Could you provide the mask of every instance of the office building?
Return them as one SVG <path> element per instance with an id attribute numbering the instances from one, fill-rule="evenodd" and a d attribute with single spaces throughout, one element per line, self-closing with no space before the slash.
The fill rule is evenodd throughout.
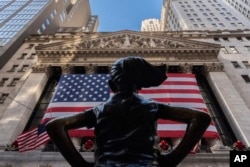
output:
<path id="1" fill-rule="evenodd" d="M 250 2 L 247 0 L 224 0 L 227 2 L 232 6 L 246 17 L 249 19 L 250 19 Z"/>
<path id="2" fill-rule="evenodd" d="M 3 66 L 20 46 L 23 42 L 23 40 L 31 34 L 49 34 L 54 33 L 58 31 L 59 27 L 74 27 L 74 29 L 78 28 L 78 31 L 83 29 L 85 31 L 94 31 L 98 22 L 97 17 L 91 16 L 90 6 L 88 0 L 26 0 L 0 0 L 0 11 L 0 68 L 4 67 Z"/>
<path id="3" fill-rule="evenodd" d="M 143 20 L 141 24 L 141 31 L 160 31 L 160 23 L 159 19 L 145 19 L 147 20 Z"/>
<path id="4" fill-rule="evenodd" d="M 171 31 L 194 30 L 226 30 L 247 29 L 250 27 L 250 23 L 248 19 L 241 16 L 243 15 L 226 2 L 222 0 L 221 1 L 217 0 L 209 0 L 205 1 L 197 0 L 190 0 L 192 1 L 187 0 L 181 1 L 183 0 L 164 0 L 163 4 L 163 8 L 161 17 L 161 30 L 165 31 L 167 30 Z"/>

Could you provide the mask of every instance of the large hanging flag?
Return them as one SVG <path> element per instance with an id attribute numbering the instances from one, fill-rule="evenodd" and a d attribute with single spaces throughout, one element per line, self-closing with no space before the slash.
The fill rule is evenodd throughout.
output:
<path id="1" fill-rule="evenodd" d="M 47 109 L 39 127 L 20 135 L 17 139 L 19 151 L 25 151 L 33 149 L 39 146 L 37 143 L 43 144 L 50 139 L 49 138 L 44 128 L 44 126 L 48 121 L 57 117 L 78 113 L 95 106 L 108 100 L 108 99 L 112 94 L 108 85 L 109 74 L 66 74 L 61 76 L 55 92 Z M 191 74 L 168 74 L 168 79 L 162 83 L 159 87 L 154 87 L 143 89 L 139 92 L 142 96 L 172 105 L 182 106 L 186 107 L 197 108 L 207 112 L 206 104 L 205 105 L 196 82 L 195 75 Z M 160 137 L 173 137 L 178 138 L 183 136 L 185 132 L 186 126 L 185 124 L 175 122 L 166 120 L 159 120 L 158 125 L 158 132 Z M 94 136 L 94 130 L 92 129 L 80 128 L 69 132 L 71 137 L 77 137 Z M 212 122 L 203 137 L 218 138 L 218 133 Z M 29 137 L 32 130 L 32 138 Z"/>
<path id="2" fill-rule="evenodd" d="M 157 101 L 169 104 L 169 105 L 176 106 L 192 108 L 198 109 L 208 113 L 208 110 L 202 96 L 194 74 L 178 73 L 168 73 L 168 78 L 161 85 L 157 87 L 145 88 L 140 91 L 140 94 L 146 98 L 151 98 Z M 171 137 L 176 138 L 183 137 L 186 129 L 186 124 L 172 121 L 168 120 L 158 120 L 158 132 L 159 136 L 164 137 Z M 215 126 L 212 122 L 206 131 L 203 137 L 210 138 L 218 138 L 219 136 Z"/>

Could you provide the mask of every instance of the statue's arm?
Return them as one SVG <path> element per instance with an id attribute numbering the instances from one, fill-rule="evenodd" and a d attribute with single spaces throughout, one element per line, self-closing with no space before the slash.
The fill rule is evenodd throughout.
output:
<path id="1" fill-rule="evenodd" d="M 207 113 L 189 108 L 175 107 L 167 106 L 169 105 L 160 104 L 159 107 L 159 118 L 172 120 L 185 123 L 187 124 L 186 132 L 182 140 L 179 144 L 173 151 L 166 155 L 161 155 L 160 158 L 160 163 L 163 164 L 172 164 L 172 166 L 176 166 L 186 157 L 201 138 L 204 133 L 209 125 L 211 121 L 211 118 Z"/>
<path id="2" fill-rule="evenodd" d="M 46 124 L 46 128 L 47 132 L 51 139 L 57 147 L 64 157 L 70 164 L 73 167 L 87 167 L 92 166 L 94 165 L 86 161 L 76 149 L 71 140 L 67 132 L 68 130 L 83 127 L 86 125 L 86 116 L 84 112 L 81 113 L 69 116 L 61 117 L 54 119 Z"/>

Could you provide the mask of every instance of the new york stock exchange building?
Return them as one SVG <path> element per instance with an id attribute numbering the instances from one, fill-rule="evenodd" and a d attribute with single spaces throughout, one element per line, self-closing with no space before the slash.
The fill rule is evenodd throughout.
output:
<path id="1" fill-rule="evenodd" d="M 210 114 L 213 121 L 200 141 L 196 146 L 179 166 L 220 167 L 229 166 L 229 151 L 235 149 L 249 149 L 250 133 L 250 48 L 250 30 L 240 31 L 194 31 L 172 32 L 140 32 L 124 30 L 125 31 L 90 33 L 85 32 L 59 33 L 48 35 L 32 35 L 24 41 L 20 47 L 1 70 L 0 77 L 0 167 L 25 167 L 29 166 L 36 167 L 65 167 L 69 165 L 48 137 L 44 128 L 46 122 L 56 117 L 81 111 L 94 106 L 107 100 L 111 94 L 107 82 L 111 66 L 118 58 L 128 56 L 140 56 L 155 65 L 166 64 L 168 77 L 161 88 L 152 88 L 138 92 L 147 98 L 151 98 L 174 105 L 182 105 L 202 109 Z M 168 152 L 175 148 L 181 140 L 185 130 L 185 125 L 176 122 L 158 121 L 159 151 Z M 86 160 L 93 161 L 93 153 L 95 148 L 93 129 L 80 128 L 70 132 L 71 138 L 75 146 Z"/>

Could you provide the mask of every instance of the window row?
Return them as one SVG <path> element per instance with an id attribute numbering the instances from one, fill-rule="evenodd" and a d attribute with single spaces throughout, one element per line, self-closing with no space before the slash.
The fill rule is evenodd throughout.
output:
<path id="1" fill-rule="evenodd" d="M 16 86 L 18 82 L 20 79 L 18 78 L 14 78 L 11 80 L 8 78 L 2 78 L 0 81 L 0 87 L 7 86 L 12 87 Z"/>
<path id="2" fill-rule="evenodd" d="M 29 67 L 29 65 L 24 65 L 20 68 L 19 69 L 19 65 L 13 65 L 11 69 L 6 72 L 25 72 Z"/>
<path id="3" fill-rule="evenodd" d="M 225 54 L 232 54 L 230 53 L 236 54 L 240 53 L 236 48 L 235 46 L 229 46 L 229 48 L 224 48 L 226 47 L 222 48 L 221 47 L 221 51 Z"/>
<path id="4" fill-rule="evenodd" d="M 224 37 L 220 38 L 218 37 L 214 37 L 214 41 L 219 42 L 222 40 L 224 42 L 229 42 L 230 41 L 228 37 Z M 237 41 L 241 42 L 250 41 L 250 36 L 248 37 L 236 37 Z M 244 46 L 248 49 L 250 47 L 248 46 Z M 230 39 L 232 39 L 231 37 Z"/>
<path id="5" fill-rule="evenodd" d="M 23 53 L 23 55 L 22 53 L 20 57 L 17 58 L 20 59 L 27 59 L 25 58 L 30 59 L 34 59 L 36 55 L 36 53 L 32 53 L 30 56 L 28 53 Z M 28 48 L 27 46 L 27 49 L 31 49 L 34 45 L 32 46 L 31 44 Z"/>
<path id="6" fill-rule="evenodd" d="M 241 64 L 236 61 L 231 61 L 232 65 L 236 68 L 242 68 L 242 66 L 240 65 Z M 242 61 L 242 65 L 243 64 L 245 68 L 250 69 L 250 65 L 249 61 Z"/>
<path id="7" fill-rule="evenodd" d="M 42 32 L 46 30 L 49 25 L 51 24 L 51 20 L 49 19 L 52 19 L 52 21 L 55 17 L 57 13 L 57 12 L 56 8 L 50 15 L 50 18 L 47 18 L 41 26 L 37 31 L 38 34 L 42 34 Z"/>

